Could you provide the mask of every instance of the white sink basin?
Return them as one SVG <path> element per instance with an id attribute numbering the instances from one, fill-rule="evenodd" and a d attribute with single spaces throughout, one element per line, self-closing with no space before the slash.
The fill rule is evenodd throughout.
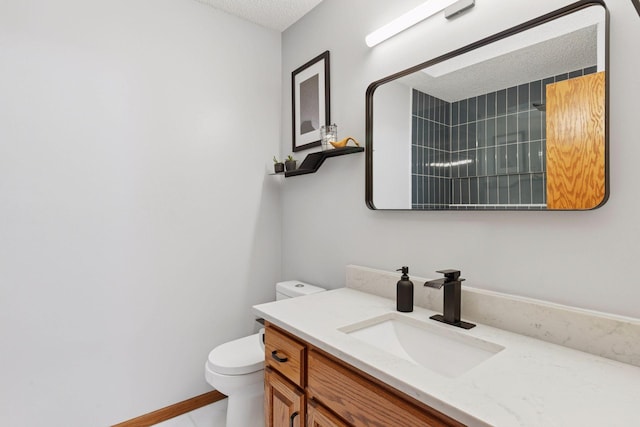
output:
<path id="1" fill-rule="evenodd" d="M 445 376 L 454 378 L 464 373 L 503 350 L 502 346 L 467 335 L 451 329 L 451 327 L 420 321 L 394 312 L 340 328 L 339 330 L 376 348 Z"/>

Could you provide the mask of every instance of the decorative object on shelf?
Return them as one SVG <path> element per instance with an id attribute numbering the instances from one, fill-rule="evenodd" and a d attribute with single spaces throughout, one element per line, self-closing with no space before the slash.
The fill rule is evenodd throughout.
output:
<path id="1" fill-rule="evenodd" d="M 331 125 L 324 125 L 320 127 L 321 146 L 322 150 L 326 150 L 332 148 L 333 143 L 337 141 L 337 124 Z"/>
<path id="2" fill-rule="evenodd" d="M 285 161 L 284 165 L 286 171 L 292 171 L 296 169 L 296 161 L 290 154 Z"/>
<path id="3" fill-rule="evenodd" d="M 338 142 L 330 142 L 331 145 L 335 148 L 342 148 L 346 147 L 349 141 L 353 141 L 356 147 L 360 147 L 359 143 L 352 137 L 348 137 Z"/>
<path id="4" fill-rule="evenodd" d="M 274 156 L 273 158 L 274 164 L 274 172 L 276 173 L 280 173 L 284 172 L 285 168 L 285 164 L 279 160 Z"/>
<path id="5" fill-rule="evenodd" d="M 321 125 L 330 125 L 330 107 L 329 50 L 321 54 L 292 72 L 292 150 L 295 152 L 321 145 L 320 132 Z"/>

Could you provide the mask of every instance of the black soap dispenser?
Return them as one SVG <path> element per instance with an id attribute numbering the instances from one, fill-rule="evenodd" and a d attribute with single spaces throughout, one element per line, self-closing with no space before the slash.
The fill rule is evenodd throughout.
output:
<path id="1" fill-rule="evenodd" d="M 414 284 L 409 280 L 408 272 L 410 267 L 404 266 L 400 269 L 395 271 L 402 271 L 401 279 L 397 283 L 397 311 L 402 312 L 413 312 Z"/>

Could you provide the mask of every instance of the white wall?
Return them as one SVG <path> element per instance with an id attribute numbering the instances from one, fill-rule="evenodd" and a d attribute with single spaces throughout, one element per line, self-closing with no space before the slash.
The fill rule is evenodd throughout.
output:
<path id="1" fill-rule="evenodd" d="M 208 352 L 218 343 L 254 331 L 250 305 L 274 298 L 273 283 L 280 278 L 281 220 L 278 183 L 266 174 L 272 156 L 279 153 L 281 75 L 280 34 L 240 20 L 191 0 L 9 0 L 0 2 L 0 368 L 0 426 L 103 426 L 123 421 L 210 390 L 202 373 Z"/>
<path id="2" fill-rule="evenodd" d="M 638 160 L 640 156 L 636 113 L 640 86 L 637 71 L 640 67 L 640 57 L 630 54 L 633 41 L 640 39 L 640 20 L 631 1 L 607 1 L 611 13 L 610 90 L 611 195 L 607 204 L 598 210 L 586 212 L 389 212 L 368 210 L 364 203 L 364 155 L 353 155 L 328 160 L 316 174 L 287 179 L 283 192 L 283 275 L 330 287 L 344 285 L 344 266 L 350 263 L 390 270 L 408 264 L 415 275 L 436 277 L 435 269 L 460 268 L 467 279 L 466 285 L 631 316 L 640 317 L 640 288 L 634 267 L 638 264 L 640 234 L 638 186 Z M 370 82 L 567 4 L 570 0 L 482 0 L 469 13 L 449 22 L 439 15 L 371 49 L 365 47 L 364 36 L 424 0 L 401 0 L 390 2 L 383 0 L 326 0 L 283 34 L 283 131 L 290 129 L 289 79 L 291 71 L 324 50 L 331 51 L 331 121 L 337 124 L 343 136 L 350 135 L 363 140 L 365 129 L 364 102 L 366 88 Z M 284 132 L 283 148 L 291 145 Z"/>
<path id="3" fill-rule="evenodd" d="M 376 108 L 373 113 L 375 126 L 373 131 L 376 136 L 376 142 L 374 156 L 375 173 L 373 177 L 373 201 L 375 206 L 383 206 L 390 209 L 411 209 L 412 195 L 412 177 L 411 173 L 412 161 L 412 143 L 411 139 L 412 127 L 412 112 L 411 108 L 412 96 L 412 88 L 397 82 L 391 82 L 378 88 L 374 94 Z"/>

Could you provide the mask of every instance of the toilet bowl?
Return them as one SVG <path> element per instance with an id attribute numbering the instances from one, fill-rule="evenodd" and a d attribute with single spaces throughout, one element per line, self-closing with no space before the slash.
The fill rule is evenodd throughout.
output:
<path id="1" fill-rule="evenodd" d="M 219 345 L 210 352 L 205 367 L 205 377 L 208 383 L 228 397 L 226 427 L 264 427 L 264 359 L 263 330 L 259 333 L 247 336 Z M 292 298 L 321 292 L 325 289 L 297 281 L 289 281 L 276 283 L 276 300 Z"/>

